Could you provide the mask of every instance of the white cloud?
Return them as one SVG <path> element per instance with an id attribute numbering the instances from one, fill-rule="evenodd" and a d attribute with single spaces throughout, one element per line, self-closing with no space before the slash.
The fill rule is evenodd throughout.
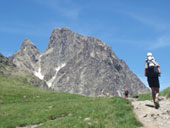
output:
<path id="1" fill-rule="evenodd" d="M 128 16 L 133 19 L 143 24 L 153 28 L 159 31 L 166 30 L 167 30 L 169 26 L 169 22 L 167 25 L 167 23 L 164 19 L 163 21 L 164 17 L 162 17 L 162 18 L 154 14 L 153 16 L 153 14 L 149 12 L 143 12 L 145 11 L 141 12 L 143 13 L 139 12 L 124 11 L 120 10 L 122 11 L 118 11 L 121 13 Z"/>
<path id="2" fill-rule="evenodd" d="M 155 39 L 151 40 L 145 40 L 137 41 L 136 45 L 137 44 L 141 44 L 139 45 L 147 46 L 148 50 L 153 50 L 165 47 L 170 46 L 170 36 L 169 31 L 170 25 L 165 22 L 166 21 L 161 20 L 161 18 L 156 16 L 157 15 L 151 15 L 148 11 L 148 14 L 144 13 L 134 12 L 129 12 L 121 11 L 121 13 L 122 13 L 129 16 L 130 17 L 137 21 L 138 21 L 143 24 L 149 26 L 147 27 L 151 27 L 155 29 L 157 31 L 153 31 L 154 33 L 156 32 L 157 34 L 156 36 L 155 34 Z M 164 35 L 159 35 L 160 32 L 160 34 L 164 33 Z M 135 42 L 135 41 L 131 41 L 134 42 Z M 159 37 L 156 37 L 157 36 Z"/>
<path id="3" fill-rule="evenodd" d="M 170 46 L 170 36 L 163 36 L 159 37 L 155 42 L 155 43 L 151 44 L 153 45 L 149 47 L 151 48 L 149 49 L 154 50 L 159 48 L 168 47 Z"/>
<path id="4" fill-rule="evenodd" d="M 10 33 L 17 34 L 21 34 L 22 36 L 22 34 L 26 35 L 41 36 L 45 36 L 46 34 L 45 29 L 38 27 L 40 28 L 32 26 L 28 25 L 29 26 L 26 25 L 25 27 L 18 25 L 19 26 L 12 25 L 8 25 L 10 26 L 1 26 L 0 28 L 0 32 Z"/>
<path id="5" fill-rule="evenodd" d="M 164 23 L 158 21 L 158 20 L 151 16 L 141 15 L 137 14 L 129 13 L 130 16 L 136 20 L 142 23 L 152 27 L 158 30 L 163 30 L 167 28 Z"/>
<path id="6" fill-rule="evenodd" d="M 82 9 L 78 6 L 76 6 L 72 0 L 47 0 L 49 1 L 41 0 L 36 0 L 37 3 L 47 7 L 57 12 L 62 16 L 64 16 L 72 20 L 77 20 L 80 14 L 81 10 Z"/>
<path id="7" fill-rule="evenodd" d="M 59 27 L 66 27 L 64 23 L 56 22 L 41 23 L 39 24 L 27 24 L 22 21 L 18 21 L 14 23 L 8 22 L 7 21 L 5 25 L 1 24 L 0 25 L 0 32 L 7 33 L 17 34 L 21 35 L 32 36 L 42 37 L 43 36 L 49 36 L 49 35 L 56 26 Z"/>

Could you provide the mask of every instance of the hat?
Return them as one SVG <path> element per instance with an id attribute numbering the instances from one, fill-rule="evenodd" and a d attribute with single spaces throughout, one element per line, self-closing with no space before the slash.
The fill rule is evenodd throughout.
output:
<path id="1" fill-rule="evenodd" d="M 147 53 L 147 57 L 152 56 L 152 54 L 153 53 L 149 52 Z"/>

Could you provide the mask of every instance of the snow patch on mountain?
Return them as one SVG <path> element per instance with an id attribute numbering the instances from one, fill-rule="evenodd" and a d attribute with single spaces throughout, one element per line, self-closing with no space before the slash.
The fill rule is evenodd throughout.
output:
<path id="1" fill-rule="evenodd" d="M 51 87 L 53 82 L 57 76 L 58 71 L 63 68 L 66 64 L 64 64 L 66 63 L 62 64 L 55 69 L 56 71 L 55 75 L 47 82 L 48 87 Z"/>
<path id="2" fill-rule="evenodd" d="M 38 77 L 39 79 L 43 80 L 44 78 L 44 77 L 41 73 L 41 68 L 39 66 L 38 72 L 34 72 L 34 75 Z"/>

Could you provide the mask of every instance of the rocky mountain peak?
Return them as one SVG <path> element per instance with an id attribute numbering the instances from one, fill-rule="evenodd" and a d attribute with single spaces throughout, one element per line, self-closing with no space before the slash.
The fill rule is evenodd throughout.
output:
<path id="1" fill-rule="evenodd" d="M 48 47 L 48 48 L 57 47 L 57 44 L 62 43 L 66 42 L 64 41 L 66 40 L 71 36 L 74 34 L 69 28 L 57 28 L 55 29 L 54 29 L 50 37 L 50 41 Z M 58 41 L 56 41 L 57 38 Z"/>
<path id="2" fill-rule="evenodd" d="M 27 38 L 25 38 L 25 39 L 21 45 L 20 50 L 25 50 L 26 48 L 30 49 L 34 49 L 38 50 L 36 46 Z"/>
<path id="3" fill-rule="evenodd" d="M 68 34 L 73 32 L 70 30 L 70 29 L 66 27 L 67 28 L 55 28 L 52 33 L 52 35 L 55 34 Z"/>
<path id="4" fill-rule="evenodd" d="M 52 33 L 58 31 L 64 31 L 62 32 L 67 31 L 71 31 L 69 27 L 64 27 L 66 28 L 55 28 Z"/>
<path id="5" fill-rule="evenodd" d="M 39 57 L 41 53 L 40 52 L 34 44 L 27 38 L 23 41 L 23 42 L 19 50 L 13 55 L 12 59 L 15 64 L 19 67 L 23 68 L 25 70 L 29 70 L 27 71 L 31 72 L 35 70 L 35 65 L 38 61 Z"/>
<path id="6" fill-rule="evenodd" d="M 102 96 L 106 95 L 106 94 L 110 96 L 119 95 L 122 89 L 128 89 L 131 94 L 136 94 L 141 93 L 148 92 L 148 90 L 145 86 L 135 74 L 131 72 L 129 68 L 123 60 L 119 59 L 109 46 L 108 47 L 105 43 L 98 39 L 93 37 L 87 37 L 76 33 L 67 28 L 58 28 L 54 29 L 51 35 L 48 47 L 44 53 L 40 53 L 38 49 L 27 39 L 23 42 L 20 50 L 15 54 L 13 58 L 13 62 L 18 66 L 31 72 L 36 76 L 43 80 L 47 83 L 48 87 L 59 92 L 66 92 L 91 96 Z"/>

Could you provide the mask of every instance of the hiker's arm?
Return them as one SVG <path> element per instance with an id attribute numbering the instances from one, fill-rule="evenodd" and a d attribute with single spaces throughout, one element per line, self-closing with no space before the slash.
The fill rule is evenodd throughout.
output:
<path id="1" fill-rule="evenodd" d="M 158 69 L 160 75 L 161 73 L 160 66 L 158 66 Z"/>
<path id="2" fill-rule="evenodd" d="M 145 70 L 144 68 L 145 72 L 145 76 L 147 76 L 146 70 L 147 68 L 147 64 L 145 64 Z"/>
<path id="3" fill-rule="evenodd" d="M 146 67 L 145 70 L 145 76 L 147 76 L 146 71 Z"/>

